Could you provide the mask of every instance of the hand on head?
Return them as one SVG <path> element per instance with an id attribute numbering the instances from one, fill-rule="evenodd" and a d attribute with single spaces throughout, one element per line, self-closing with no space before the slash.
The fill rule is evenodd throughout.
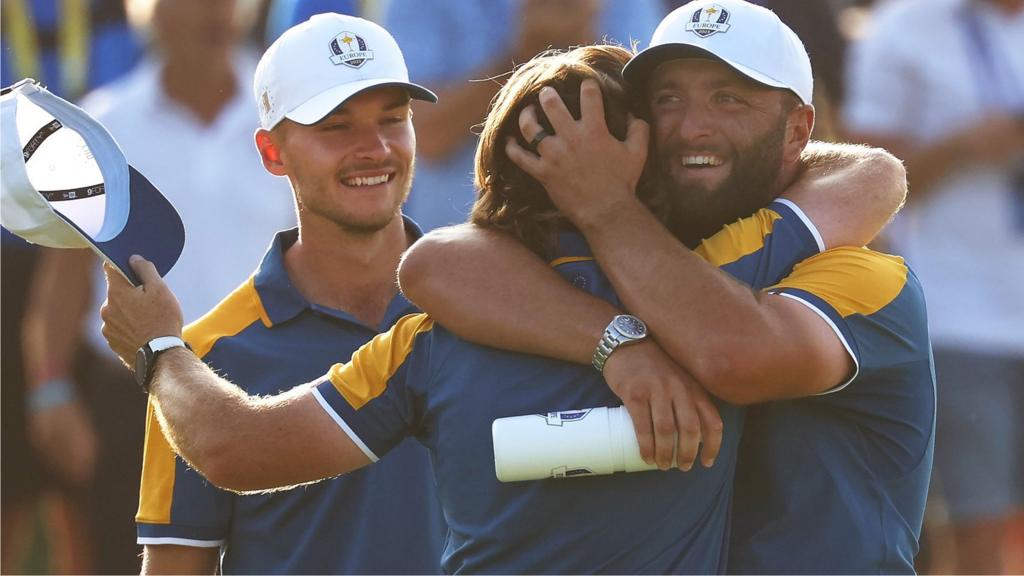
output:
<path id="1" fill-rule="evenodd" d="M 139 256 L 133 256 L 130 261 L 133 270 L 143 284 L 136 288 L 110 264 L 103 265 L 108 287 L 106 302 L 100 311 L 103 322 L 102 332 L 112 350 L 129 366 L 133 366 L 136 350 L 154 338 L 162 336 L 181 336 L 183 321 L 180 306 L 176 298 L 161 278 L 153 264 Z"/>
<path id="2" fill-rule="evenodd" d="M 536 155 L 527 151 L 511 138 L 506 145 L 506 153 L 513 162 L 544 185 L 551 199 L 564 215 L 581 227 L 594 214 L 608 213 L 618 201 L 635 199 L 637 186 L 646 161 L 649 132 L 647 122 L 631 117 L 628 122 L 625 142 L 619 140 L 610 132 L 606 122 L 601 88 L 594 79 L 585 79 L 580 86 L 580 119 L 576 121 L 554 88 L 546 87 L 539 94 L 540 104 L 554 131 L 537 143 Z M 534 108 L 529 106 L 520 114 L 519 127 L 527 142 L 533 141 L 543 129 Z"/>

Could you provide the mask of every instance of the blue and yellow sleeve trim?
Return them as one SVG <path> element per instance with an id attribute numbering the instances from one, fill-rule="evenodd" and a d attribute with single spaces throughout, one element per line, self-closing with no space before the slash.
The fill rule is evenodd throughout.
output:
<path id="1" fill-rule="evenodd" d="M 345 414 L 361 408 L 374 399 L 385 393 L 389 383 L 413 351 L 417 337 L 432 330 L 434 323 L 428 315 L 420 313 L 403 317 L 387 332 L 379 335 L 356 351 L 348 364 L 334 364 L 322 381 L 313 389 L 313 393 L 319 403 L 373 463 L 380 458 L 348 424 L 344 418 Z"/>
<path id="2" fill-rule="evenodd" d="M 845 247 L 832 249 L 807 259 L 795 266 L 791 274 L 775 285 L 766 290 L 770 293 L 781 295 L 798 301 L 810 308 L 827 322 L 840 339 L 855 364 L 854 373 L 846 382 L 828 392 L 837 391 L 855 379 L 860 369 L 861 357 L 856 338 L 848 321 L 853 316 L 871 316 L 894 302 L 907 284 L 909 270 L 902 258 L 873 251 L 866 248 Z"/>

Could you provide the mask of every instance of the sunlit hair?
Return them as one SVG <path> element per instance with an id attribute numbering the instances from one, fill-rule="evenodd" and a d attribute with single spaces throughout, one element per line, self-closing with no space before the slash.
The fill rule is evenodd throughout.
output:
<path id="1" fill-rule="evenodd" d="M 580 118 L 579 90 L 583 79 L 590 78 L 596 79 L 602 91 L 606 122 L 611 133 L 621 140 L 625 138 L 628 114 L 640 112 L 639 104 L 630 99 L 621 76 L 621 70 L 632 55 L 630 51 L 615 45 L 590 45 L 563 51 L 550 51 L 539 55 L 516 69 L 494 98 L 483 127 L 476 155 L 475 184 L 478 190 L 478 196 L 471 213 L 471 221 L 480 226 L 505 232 L 514 236 L 536 253 L 547 258 L 554 247 L 555 231 L 569 224 L 558 212 L 541 184 L 518 167 L 509 159 L 505 151 L 506 139 L 512 136 L 525 148 L 530 148 L 519 129 L 520 111 L 535 104 L 541 124 L 549 133 L 554 133 L 538 102 L 538 94 L 543 87 L 550 86 L 559 94 L 574 118 Z M 644 177 L 636 194 L 663 222 L 667 214 L 666 198 L 644 183 L 650 179 Z"/>

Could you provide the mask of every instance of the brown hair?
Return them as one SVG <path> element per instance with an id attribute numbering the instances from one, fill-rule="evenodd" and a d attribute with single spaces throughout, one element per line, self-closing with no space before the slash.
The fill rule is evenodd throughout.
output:
<path id="1" fill-rule="evenodd" d="M 549 51 L 541 54 L 516 69 L 494 98 L 484 124 L 476 154 L 475 184 L 478 190 L 478 196 L 471 213 L 471 221 L 480 226 L 505 232 L 514 236 L 536 253 L 547 258 L 554 247 L 554 232 L 569 224 L 559 213 L 541 184 L 513 163 L 504 151 L 507 137 L 515 137 L 520 146 L 529 149 L 529 145 L 520 132 L 518 119 L 522 110 L 531 105 L 535 105 L 542 127 L 551 134 L 555 132 L 538 104 L 538 94 L 543 87 L 549 86 L 555 89 L 574 118 L 580 119 L 579 89 L 583 79 L 590 78 L 597 80 L 602 91 L 606 122 L 611 133 L 621 140 L 625 138 L 628 114 L 638 114 L 640 109 L 627 93 L 621 75 L 622 68 L 632 55 L 630 51 L 615 45 L 590 45 L 563 51 Z M 637 195 L 664 221 L 667 211 L 665 197 L 646 184 L 652 179 L 643 177 Z"/>

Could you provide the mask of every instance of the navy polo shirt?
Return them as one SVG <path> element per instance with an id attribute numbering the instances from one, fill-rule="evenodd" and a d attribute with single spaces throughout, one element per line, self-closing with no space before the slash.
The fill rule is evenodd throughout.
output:
<path id="1" fill-rule="evenodd" d="M 338 478 L 286 491 L 263 495 L 238 495 L 216 488 L 172 452 L 158 425 L 151 403 L 138 520 L 139 544 L 223 547 L 223 573 L 390 573 L 437 573 L 446 530 L 437 499 L 427 451 L 413 442 L 405 442 L 378 464 Z M 369 340 L 415 309 L 400 293 L 392 300 L 381 326 L 366 326 L 346 312 L 309 303 L 293 286 L 284 267 L 283 252 L 297 240 L 297 229 L 279 233 L 255 274 L 205 316 L 185 329 L 185 336 L 198 355 L 218 373 L 254 395 L 276 394 L 321 376 L 339 357 L 346 358 Z M 405 227 L 418 237 L 422 232 L 408 219 Z"/>

